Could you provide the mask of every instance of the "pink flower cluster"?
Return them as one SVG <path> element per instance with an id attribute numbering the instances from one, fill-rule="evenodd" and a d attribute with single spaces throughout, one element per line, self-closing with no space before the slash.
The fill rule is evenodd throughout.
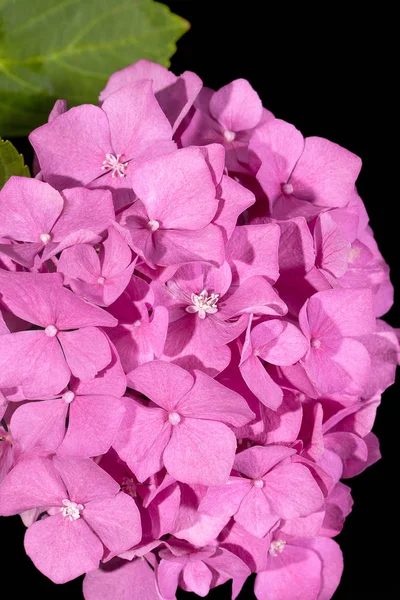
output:
<path id="1" fill-rule="evenodd" d="M 250 573 L 256 573 L 254 592 L 258 600 L 329 600 L 339 583 L 343 557 L 335 540 L 352 505 L 350 490 L 340 479 L 354 476 L 379 459 L 378 441 L 371 431 L 382 392 L 393 382 L 400 351 L 396 331 L 380 319 L 394 301 L 389 270 L 378 249 L 355 184 L 362 163 L 358 157 L 330 141 L 316 137 L 305 138 L 294 126 L 272 116 L 248 82 L 239 78 L 214 93 L 191 71 L 177 77 L 159 65 L 143 60 L 111 76 L 97 106 L 85 105 L 69 109 L 58 100 L 46 124 L 31 133 L 38 171 L 34 179 L 12 177 L 0 192 L 0 515 L 20 514 L 26 527 L 25 550 L 38 569 L 57 584 L 85 574 L 83 589 L 86 600 L 173 600 L 178 586 L 205 597 L 211 588 L 232 579 L 232 598 L 236 597 Z"/>

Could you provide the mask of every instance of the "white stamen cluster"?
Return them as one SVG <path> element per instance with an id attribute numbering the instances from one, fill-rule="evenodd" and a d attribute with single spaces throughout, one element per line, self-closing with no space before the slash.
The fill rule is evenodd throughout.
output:
<path id="1" fill-rule="evenodd" d="M 269 550 L 269 554 L 272 556 L 276 556 L 281 553 L 282 553 L 285 547 L 286 543 L 286 541 L 282 540 L 274 540 L 276 541 L 272 541 Z"/>
<path id="2" fill-rule="evenodd" d="M 218 311 L 217 307 L 217 303 L 219 299 L 219 294 L 210 294 L 209 296 L 207 290 L 204 289 L 199 295 L 192 294 L 191 297 L 192 304 L 186 308 L 186 311 L 190 313 L 198 313 L 199 318 L 204 319 L 207 314 L 214 314 Z"/>
<path id="3" fill-rule="evenodd" d="M 106 154 L 106 160 L 103 161 L 101 169 L 106 171 L 112 170 L 112 178 L 114 178 L 118 175 L 120 177 L 125 177 L 126 175 L 125 170 L 128 166 L 128 162 L 120 162 L 121 153 L 116 155 L 110 154 Z"/>
<path id="4" fill-rule="evenodd" d="M 71 522 L 80 518 L 80 511 L 84 509 L 84 506 L 71 501 L 65 498 L 62 502 L 63 506 L 60 510 L 64 517 L 68 517 Z"/>

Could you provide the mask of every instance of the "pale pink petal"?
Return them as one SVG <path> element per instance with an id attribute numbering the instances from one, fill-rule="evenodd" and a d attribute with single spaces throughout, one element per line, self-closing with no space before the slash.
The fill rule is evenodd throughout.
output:
<path id="1" fill-rule="evenodd" d="M 281 445 L 263 447 L 261 446 L 255 446 L 241 452 L 236 455 L 234 465 L 234 469 L 251 479 L 260 479 L 269 471 L 280 462 L 295 454 L 295 450 Z"/>
<path id="2" fill-rule="evenodd" d="M 338 587 L 343 570 L 343 558 L 341 550 L 338 544 L 334 541 L 325 537 L 316 537 L 315 539 L 302 541 L 302 545 L 306 546 L 316 552 L 320 559 L 322 564 L 321 583 L 321 588 L 317 600 L 330 600 Z"/>
<path id="3" fill-rule="evenodd" d="M 193 377 L 186 371 L 180 367 L 163 361 L 151 361 L 140 366 L 127 375 L 129 387 L 141 393 L 166 410 L 173 411 L 181 398 L 190 391 L 194 383 Z"/>
<path id="4" fill-rule="evenodd" d="M 55 222 L 63 208 L 63 200 L 60 194 L 48 184 L 34 179 L 12 176 L 1 190 L 0 199 L 0 226 L 1 236 L 6 235 L 7 238 L 25 242 L 41 242 L 40 238 L 42 234 L 50 233 Z"/>
<path id="5" fill-rule="evenodd" d="M 236 439 L 232 431 L 225 425 L 218 422 L 188 418 L 184 418 L 178 425 L 172 428 L 172 435 L 167 447 L 164 452 L 163 459 L 168 472 L 179 481 L 187 483 L 207 485 L 221 485 L 227 481 L 233 464 L 236 447 Z M 202 466 L 201 470 L 197 469 L 199 462 Z"/>
<path id="6" fill-rule="evenodd" d="M 189 230 L 164 230 L 160 229 L 155 232 L 152 237 L 153 247 L 147 246 L 145 258 L 151 264 L 164 266 L 179 265 L 199 261 L 206 262 L 215 266 L 220 266 L 224 261 L 225 255 L 223 237 L 221 230 L 215 225 L 211 224 L 195 231 Z"/>
<path id="7" fill-rule="evenodd" d="M 142 157 L 154 142 L 161 140 L 170 140 L 172 135 L 171 126 L 162 111 L 154 95 L 152 88 L 152 83 L 150 79 L 143 79 L 126 85 L 104 100 L 102 107 L 107 116 L 110 127 L 112 146 L 116 154 L 122 154 L 122 160 Z"/>
<path id="8" fill-rule="evenodd" d="M 100 234 L 106 230 L 113 222 L 115 218 L 111 192 L 107 190 L 90 190 L 82 187 L 63 190 L 62 194 L 64 201 L 64 209 L 53 230 L 54 241 L 61 241 L 65 238 L 72 232 L 86 229 L 96 234 Z"/>
<path id="9" fill-rule="evenodd" d="M 68 404 L 61 399 L 32 402 L 24 404 L 18 407 L 11 418 L 10 425 L 13 436 L 16 439 L 23 452 L 28 452 L 34 450 L 38 450 L 46 452 L 56 451 L 65 436 L 66 419 L 68 411 Z"/>
<path id="10" fill-rule="evenodd" d="M 80 185 L 85 185 L 103 173 L 101 169 L 106 154 L 112 151 L 108 120 L 104 112 L 98 107 L 91 105 L 83 105 L 69 110 L 52 121 L 34 130 L 29 137 L 37 155 L 45 180 L 59 189 Z"/>
<path id="11" fill-rule="evenodd" d="M 72 521 L 59 514 L 34 522 L 26 531 L 24 544 L 26 553 L 40 571 L 55 583 L 64 583 L 98 567 L 103 554 L 103 547 L 99 539 L 91 530 L 82 518 Z"/>
<path id="12" fill-rule="evenodd" d="M 60 474 L 67 488 L 71 501 L 85 505 L 86 502 L 114 497 L 119 491 L 120 487 L 114 479 L 92 460 L 73 457 L 61 457 L 57 456 L 53 459 L 56 469 Z"/>
<path id="13" fill-rule="evenodd" d="M 321 508 L 324 501 L 323 495 L 318 485 L 308 469 L 304 466 L 300 464 L 289 464 L 277 468 L 271 471 L 265 478 L 265 486 L 263 490 L 267 497 L 274 512 L 281 517 L 285 519 L 289 519 L 307 515 Z"/>
<path id="14" fill-rule="evenodd" d="M 132 177 L 133 190 L 143 203 L 146 208 L 149 219 L 158 221 L 162 229 L 184 229 L 195 230 L 200 229 L 208 225 L 216 212 L 218 204 L 215 195 L 215 187 L 212 180 L 210 170 L 205 161 L 201 150 L 197 148 L 185 148 L 145 163 L 137 168 Z"/>
<path id="15" fill-rule="evenodd" d="M 84 327 L 77 330 L 59 333 L 58 338 L 62 346 L 66 360 L 74 376 L 84 381 L 92 379 L 103 369 L 110 363 L 112 358 L 110 346 L 104 333 L 96 327 Z"/>
<path id="16" fill-rule="evenodd" d="M 232 268 L 235 280 L 242 282 L 247 278 L 256 275 L 260 275 L 266 277 L 270 283 L 274 283 L 278 279 L 279 275 L 278 253 L 280 234 L 279 226 L 275 224 L 261 224 L 259 225 L 246 225 L 236 227 L 227 245 L 226 251 L 228 260 Z M 267 255 L 269 260 L 264 260 Z"/>
<path id="17" fill-rule="evenodd" d="M 194 562 L 191 562 L 184 566 L 182 574 L 183 580 L 189 591 L 193 592 L 201 597 L 205 597 L 209 592 L 213 575 L 211 571 L 204 562 L 199 560 Z"/>
<path id="18" fill-rule="evenodd" d="M 119 562 L 114 569 L 104 568 L 100 568 L 94 571 L 87 573 L 83 582 L 83 592 L 86 600 L 160 600 L 156 590 L 154 572 L 146 560 L 138 559 L 133 559 L 135 560 Z"/>
<path id="19" fill-rule="evenodd" d="M 109 550 L 118 554 L 127 550 L 139 542 L 141 538 L 141 525 L 139 512 L 134 500 L 127 494 L 120 492 L 114 497 L 101 500 L 95 500 L 87 503 L 81 515 L 99 537 L 103 543 Z"/>
<path id="20" fill-rule="evenodd" d="M 199 506 L 199 511 L 215 517 L 226 516 L 231 516 L 236 513 L 244 496 L 251 490 L 252 482 L 244 478 L 230 477 L 226 484 L 222 486 L 210 486 L 207 491 Z"/>
<path id="21" fill-rule="evenodd" d="M 257 600 L 302 600 L 317 600 L 321 585 L 321 562 L 317 554 L 312 550 L 286 544 L 282 552 L 270 557 L 267 570 L 257 575 L 255 583 L 254 590 Z"/>
<path id="22" fill-rule="evenodd" d="M 237 79 L 223 87 L 213 94 L 210 101 L 209 107 L 211 115 L 229 131 L 236 132 L 254 128 L 259 122 L 262 116 L 262 104 L 258 95 L 247 80 L 243 79 Z"/>
<path id="23" fill-rule="evenodd" d="M 351 152 L 328 140 L 317 137 L 310 137 L 305 139 L 304 150 L 296 165 L 293 173 L 290 178 L 290 182 L 294 189 L 293 193 L 297 198 L 310 201 L 317 205 L 329 207 L 344 207 L 351 199 L 355 190 L 355 183 L 361 168 L 361 160 Z"/>
<path id="24" fill-rule="evenodd" d="M 274 382 L 268 373 L 258 357 L 253 354 L 240 364 L 240 372 L 248 387 L 259 400 L 267 407 L 275 410 L 281 405 L 283 397 L 283 392 L 279 385 Z"/>
<path id="25" fill-rule="evenodd" d="M 128 465 L 141 482 L 161 469 L 163 465 L 163 452 L 171 436 L 171 426 L 168 421 L 166 411 L 156 408 L 148 408 L 128 398 L 125 401 L 125 415 L 113 444 L 118 454 Z"/>
<path id="26" fill-rule="evenodd" d="M 219 421 L 235 427 L 239 427 L 244 425 L 251 421 L 255 416 L 244 399 L 238 394 L 219 383 L 207 375 L 200 371 L 195 371 L 195 383 L 188 393 L 176 404 L 174 410 L 186 417 Z"/>
<path id="27" fill-rule="evenodd" d="M 64 439 L 57 452 L 58 455 L 71 455 L 86 458 L 105 454 L 110 448 L 113 442 L 125 411 L 122 401 L 114 397 L 103 395 L 91 395 L 89 396 L 76 396 L 70 404 L 69 421 L 68 428 Z"/>
<path id="28" fill-rule="evenodd" d="M 7 516 L 20 513 L 33 508 L 43 508 L 61 506 L 63 501 L 67 496 L 67 492 L 63 483 L 51 460 L 47 458 L 32 457 L 28 457 L 18 463 L 8 474 L 0 487 L 0 515 Z"/>
<path id="29" fill-rule="evenodd" d="M 327 271 L 333 276 L 338 278 L 344 275 L 347 269 L 349 256 L 351 247 L 350 243 L 344 238 L 339 228 L 328 213 L 321 213 L 317 219 L 314 228 L 314 237 L 316 249 L 316 266 Z"/>
<path id="30" fill-rule="evenodd" d="M 243 528 L 256 537 L 262 538 L 269 532 L 279 519 L 272 509 L 270 504 L 260 488 L 253 486 L 242 501 L 238 510 L 234 518 Z"/>
<path id="31" fill-rule="evenodd" d="M 161 559 L 157 569 L 157 582 L 161 596 L 167 600 L 171 600 L 175 598 L 176 591 L 178 586 L 179 579 L 183 566 L 180 562 L 169 561 Z"/>
<path id="32" fill-rule="evenodd" d="M 257 178 L 272 205 L 282 194 L 282 185 L 287 182 L 292 172 L 304 149 L 304 139 L 301 133 L 294 126 L 279 119 L 275 119 L 267 122 L 253 134 L 250 144 L 249 149 L 255 153 L 261 161 L 261 167 L 257 174 Z"/>
<path id="33" fill-rule="evenodd" d="M 258 356 L 264 360 L 272 364 L 284 366 L 292 365 L 304 356 L 309 347 L 308 341 L 298 328 L 294 325 L 286 321 L 276 319 L 272 319 L 258 325 L 252 330 L 251 335 L 252 346 L 256 351 Z"/>
<path id="34" fill-rule="evenodd" d="M 21 385 L 25 398 L 50 398 L 55 396 L 65 388 L 70 378 L 70 371 L 67 365 L 59 343 L 56 338 L 49 337 L 42 331 L 24 331 L 0 336 L 0 385 L 3 390 L 7 389 L 11 392 Z M 21 355 L 25 359 L 21 365 Z"/>

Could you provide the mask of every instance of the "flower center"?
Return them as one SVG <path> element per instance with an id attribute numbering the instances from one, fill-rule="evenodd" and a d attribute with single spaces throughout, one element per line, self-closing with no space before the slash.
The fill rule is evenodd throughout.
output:
<path id="1" fill-rule="evenodd" d="M 181 419 L 180 415 L 179 414 L 175 412 L 171 412 L 168 416 L 169 423 L 172 425 L 176 425 L 180 423 Z"/>
<path id="2" fill-rule="evenodd" d="M 199 295 L 192 294 L 191 297 L 192 305 L 186 307 L 186 311 L 190 313 L 198 313 L 199 318 L 204 319 L 206 316 L 206 314 L 214 314 L 218 312 L 217 305 L 219 298 L 219 294 L 210 294 L 209 296 L 207 290 L 203 290 Z"/>
<path id="3" fill-rule="evenodd" d="M 225 130 L 223 135 L 226 141 L 226 142 L 230 143 L 234 141 L 236 137 L 236 133 L 230 130 Z"/>
<path id="4" fill-rule="evenodd" d="M 62 399 L 68 404 L 69 404 L 74 400 L 75 396 L 74 392 L 73 392 L 69 390 L 62 395 Z"/>
<path id="5" fill-rule="evenodd" d="M 80 518 L 80 511 L 84 509 L 84 506 L 71 501 L 65 498 L 62 502 L 63 506 L 60 510 L 64 517 L 68 517 L 70 521 L 76 520 Z"/>
<path id="6" fill-rule="evenodd" d="M 257 480 L 253 480 L 253 484 L 256 488 L 260 488 L 260 489 L 264 487 L 264 481 L 261 479 L 255 479 Z"/>
<path id="7" fill-rule="evenodd" d="M 152 220 L 148 221 L 147 227 L 153 232 L 159 229 L 160 225 L 160 223 L 156 220 Z"/>
<path id="8" fill-rule="evenodd" d="M 51 235 L 48 233 L 42 233 L 40 236 L 40 241 L 45 245 L 49 244 L 48 243 L 51 239 Z"/>
<path id="9" fill-rule="evenodd" d="M 122 480 L 121 486 L 121 490 L 132 497 L 137 497 L 136 486 L 136 484 L 133 478 L 125 477 L 123 477 Z"/>
<path id="10" fill-rule="evenodd" d="M 49 337 L 54 337 L 56 336 L 58 332 L 57 328 L 53 325 L 48 325 L 45 329 L 45 334 Z"/>
<path id="11" fill-rule="evenodd" d="M 114 178 L 118 175 L 120 177 L 125 177 L 126 175 L 125 170 L 128 166 L 128 162 L 121 162 L 120 160 L 121 154 L 113 155 L 115 154 L 106 154 L 106 160 L 103 161 L 101 169 L 103 170 L 107 170 L 107 172 L 112 171 L 112 178 Z"/>
<path id="12" fill-rule="evenodd" d="M 294 190 L 293 185 L 289 183 L 285 183 L 284 185 L 283 183 L 281 187 L 283 194 L 287 195 L 291 195 L 292 194 Z"/>
<path id="13" fill-rule="evenodd" d="M 276 556 L 281 553 L 284 549 L 286 544 L 286 541 L 282 540 L 276 540 L 271 543 L 269 550 L 269 554 L 272 556 Z"/>
<path id="14" fill-rule="evenodd" d="M 315 338 L 313 338 L 310 343 L 313 348 L 320 348 L 321 344 L 321 341 L 319 339 Z"/>
<path id="15" fill-rule="evenodd" d="M 101 276 L 99 277 L 98 278 L 97 283 L 100 285 L 104 285 L 105 281 L 105 278 Z"/>

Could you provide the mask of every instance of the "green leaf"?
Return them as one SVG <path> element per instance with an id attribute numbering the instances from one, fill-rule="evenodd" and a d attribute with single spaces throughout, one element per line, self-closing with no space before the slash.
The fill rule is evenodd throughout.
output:
<path id="1" fill-rule="evenodd" d="M 176 50 L 175 42 L 189 27 L 187 21 L 171 13 L 167 7 L 152 0 L 0 0 L 0 136 L 26 136 L 34 128 L 46 122 L 49 112 L 57 99 L 66 99 L 69 106 L 85 103 L 97 103 L 98 95 L 113 72 L 125 67 L 143 57 L 169 67 L 169 58 Z"/>
<path id="2" fill-rule="evenodd" d="M 5 141 L 0 138 L 0 190 L 9 178 L 14 175 L 30 177 L 29 167 L 25 166 L 23 157 L 9 141 Z"/>

